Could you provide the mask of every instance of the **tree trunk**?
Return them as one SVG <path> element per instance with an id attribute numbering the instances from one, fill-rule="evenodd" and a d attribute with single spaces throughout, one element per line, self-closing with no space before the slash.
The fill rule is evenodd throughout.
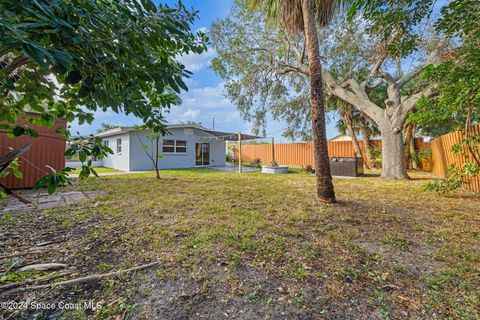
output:
<path id="1" fill-rule="evenodd" d="M 407 173 L 406 169 L 405 160 L 405 156 L 402 133 L 401 130 L 395 130 L 388 128 L 381 128 L 382 144 L 382 178 L 393 180 L 401 180 L 410 179 Z"/>
<path id="2" fill-rule="evenodd" d="M 413 123 L 409 123 L 406 125 L 405 134 L 405 140 L 406 144 L 405 149 L 405 156 L 407 168 L 419 169 L 418 168 L 418 164 L 415 157 L 417 151 L 415 145 L 415 124 Z"/>
<path id="3" fill-rule="evenodd" d="M 409 168 L 409 163 L 411 163 L 413 167 L 413 165 L 413 158 L 411 162 L 411 156 L 414 154 L 410 151 L 412 151 L 410 147 L 410 142 L 412 138 L 413 130 L 413 123 L 407 123 L 405 127 L 405 137 L 404 139 L 406 143 L 405 154 L 405 156 L 407 168 Z"/>
<path id="4" fill-rule="evenodd" d="M 408 143 L 409 143 L 408 149 L 409 147 L 409 153 L 413 155 L 416 155 L 418 151 L 416 148 L 415 143 L 415 124 L 413 124 L 412 129 L 412 134 Z M 414 157 L 411 162 L 413 170 L 414 169 L 418 169 L 418 165 L 419 165 L 417 162 L 418 157 Z"/>
<path id="5" fill-rule="evenodd" d="M 352 122 L 352 114 L 351 110 L 347 110 L 349 111 L 341 111 L 341 114 L 342 120 L 345 124 L 347 130 L 347 134 L 348 134 L 352 141 L 353 146 L 355 154 L 355 156 L 359 158 L 363 158 L 360 146 L 355 133 Z"/>
<path id="6" fill-rule="evenodd" d="M 369 134 L 365 135 L 362 134 L 363 138 L 365 151 L 366 159 L 365 164 L 368 169 L 370 169 L 373 167 L 375 167 L 373 153 L 372 155 L 371 149 L 373 146 L 373 145 L 370 139 L 370 135 Z"/>
<path id="7" fill-rule="evenodd" d="M 311 101 L 312 127 L 314 146 L 314 162 L 316 174 L 317 195 L 323 202 L 335 202 L 335 195 L 332 180 L 328 155 L 328 148 L 326 134 L 325 116 L 323 90 L 322 77 L 317 30 L 313 7 L 311 0 L 302 0 L 302 8 L 305 38 L 308 52 L 308 60 L 309 64 Z"/>
<path id="8" fill-rule="evenodd" d="M 368 118 L 367 117 L 362 111 L 361 115 L 362 119 L 360 120 L 359 127 L 363 139 L 365 152 L 365 163 L 366 167 L 370 169 L 370 168 L 374 167 L 374 161 L 373 156 L 371 150 L 372 144 L 371 139 L 371 135 L 368 128 L 367 127 L 366 121 L 370 121 L 366 119 Z"/>
<path id="9" fill-rule="evenodd" d="M 156 145 L 155 160 L 154 165 L 155 163 L 156 179 L 160 179 L 159 166 L 159 144 L 160 136 L 157 136 L 156 139 Z"/>

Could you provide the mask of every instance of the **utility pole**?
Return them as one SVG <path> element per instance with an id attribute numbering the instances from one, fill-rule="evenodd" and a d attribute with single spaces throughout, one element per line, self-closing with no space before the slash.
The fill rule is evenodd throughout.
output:
<path id="1" fill-rule="evenodd" d="M 212 130 L 215 130 L 215 118 L 213 115 L 212 120 Z"/>

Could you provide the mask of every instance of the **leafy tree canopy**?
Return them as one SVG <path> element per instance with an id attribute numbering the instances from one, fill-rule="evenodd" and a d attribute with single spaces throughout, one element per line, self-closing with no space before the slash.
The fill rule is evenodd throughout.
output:
<path id="1" fill-rule="evenodd" d="M 153 125 L 159 118 L 151 116 L 150 110 L 157 107 L 168 108 L 175 99 L 174 94 L 187 89 L 182 79 L 190 74 L 183 66 L 175 60 L 176 56 L 192 52 L 199 53 L 205 50 L 205 34 L 193 34 L 189 28 L 197 13 L 187 10 L 180 2 L 175 8 L 162 4 L 157 6 L 151 0 L 71 0 L 0 0 L 0 90 L 0 119 L 8 129 L 13 127 L 17 119 L 29 109 L 41 113 L 44 125 L 51 125 L 53 119 L 63 117 L 70 121 L 77 119 L 80 124 L 92 122 L 94 111 L 111 109 L 116 112 L 122 111 L 140 118 L 148 125 Z"/>
<path id="2" fill-rule="evenodd" d="M 461 1 L 453 1 L 442 9 L 442 17 L 438 22 L 436 26 L 438 30 L 443 32 L 447 36 L 456 38 L 458 45 L 456 49 L 450 53 L 448 60 L 438 66 L 432 66 L 425 70 L 423 76 L 428 80 L 437 82 L 439 86 L 439 95 L 433 99 L 424 99 L 419 104 L 416 112 L 410 116 L 410 121 L 416 122 L 423 133 L 432 136 L 442 135 L 450 131 L 463 129 L 480 122 L 480 25 L 477 20 L 480 15 L 480 6 L 477 0 L 463 0 Z"/>
<path id="3" fill-rule="evenodd" d="M 39 134 L 28 126 L 19 126 L 16 121 L 25 115 L 27 111 L 35 111 L 39 116 L 24 118 L 35 125 L 51 127 L 57 118 L 64 118 L 68 121 L 78 120 L 78 124 L 91 123 L 96 110 L 120 112 L 134 115 L 143 120 L 145 126 L 158 133 L 163 131 L 165 119 L 162 112 L 179 102 L 178 92 L 187 89 L 183 79 L 191 74 L 176 59 L 179 55 L 204 52 L 207 39 L 204 33 L 192 33 L 190 27 L 198 13 L 194 11 L 187 10 L 180 1 L 174 8 L 164 4 L 156 5 L 150 0 L 0 0 L 0 129 L 12 136 L 29 135 L 35 137 Z M 66 156 L 78 154 L 82 163 L 81 179 L 96 173 L 91 167 L 91 158 L 101 158 L 112 152 L 108 147 L 102 145 L 100 139 L 78 139 L 71 140 Z M 56 187 L 68 183 L 69 168 L 57 172 L 53 172 L 37 181 L 36 188 L 47 186 L 49 192 L 54 192 Z M 68 130 L 63 128 L 65 139 L 69 136 Z"/>

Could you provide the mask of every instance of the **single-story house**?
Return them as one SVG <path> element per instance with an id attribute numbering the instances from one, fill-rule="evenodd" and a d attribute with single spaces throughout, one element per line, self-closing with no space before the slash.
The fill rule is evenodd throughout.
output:
<path id="1" fill-rule="evenodd" d="M 178 124 L 167 126 L 169 134 L 160 138 L 159 144 L 160 154 L 165 156 L 159 159 L 159 169 L 170 169 L 212 166 L 226 166 L 226 140 L 238 140 L 238 134 L 216 131 L 194 125 L 186 125 Z M 94 136 L 101 138 L 103 143 L 111 148 L 113 153 L 102 160 L 102 166 L 125 171 L 141 171 L 154 170 L 154 166 L 148 154 L 154 153 L 155 143 L 149 136 L 150 131 L 138 131 L 131 127 L 118 127 L 98 133 Z M 252 136 L 242 135 L 242 139 L 247 139 Z"/>

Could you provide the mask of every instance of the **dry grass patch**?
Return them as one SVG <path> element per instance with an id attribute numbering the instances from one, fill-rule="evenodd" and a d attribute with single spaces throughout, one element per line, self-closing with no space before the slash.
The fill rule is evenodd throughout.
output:
<path id="1" fill-rule="evenodd" d="M 73 187 L 82 190 L 104 190 L 108 193 L 100 199 L 57 209 L 11 216 L 3 215 L 0 221 L 1 238 L 4 253 L 25 250 L 41 240 L 58 241 L 57 250 L 38 256 L 23 257 L 19 265 L 39 260 L 67 263 L 79 275 L 121 269 L 153 261 L 160 261 L 160 267 L 151 270 L 74 288 L 57 288 L 49 292 L 37 291 L 31 297 L 41 300 L 65 297 L 64 293 L 73 301 L 89 298 L 104 301 L 102 309 L 74 316 L 106 318 L 133 313 L 139 317 L 176 319 L 193 317 L 222 318 L 241 315 L 245 318 L 265 317 L 310 318 L 403 318 L 478 318 L 480 261 L 479 244 L 480 217 L 478 213 L 480 197 L 464 190 L 454 197 L 446 198 L 424 191 L 423 186 L 430 176 L 424 173 L 412 173 L 413 181 L 385 181 L 374 175 L 356 179 L 336 179 L 335 183 L 339 204 L 323 205 L 315 201 L 314 179 L 299 172 L 283 176 L 248 173 L 242 175 L 205 170 L 162 171 L 162 180 L 155 180 L 152 173 L 106 177 Z M 31 293 L 23 293 L 9 298 L 19 299 Z M 4 261 L 4 271 L 12 260 Z"/>

